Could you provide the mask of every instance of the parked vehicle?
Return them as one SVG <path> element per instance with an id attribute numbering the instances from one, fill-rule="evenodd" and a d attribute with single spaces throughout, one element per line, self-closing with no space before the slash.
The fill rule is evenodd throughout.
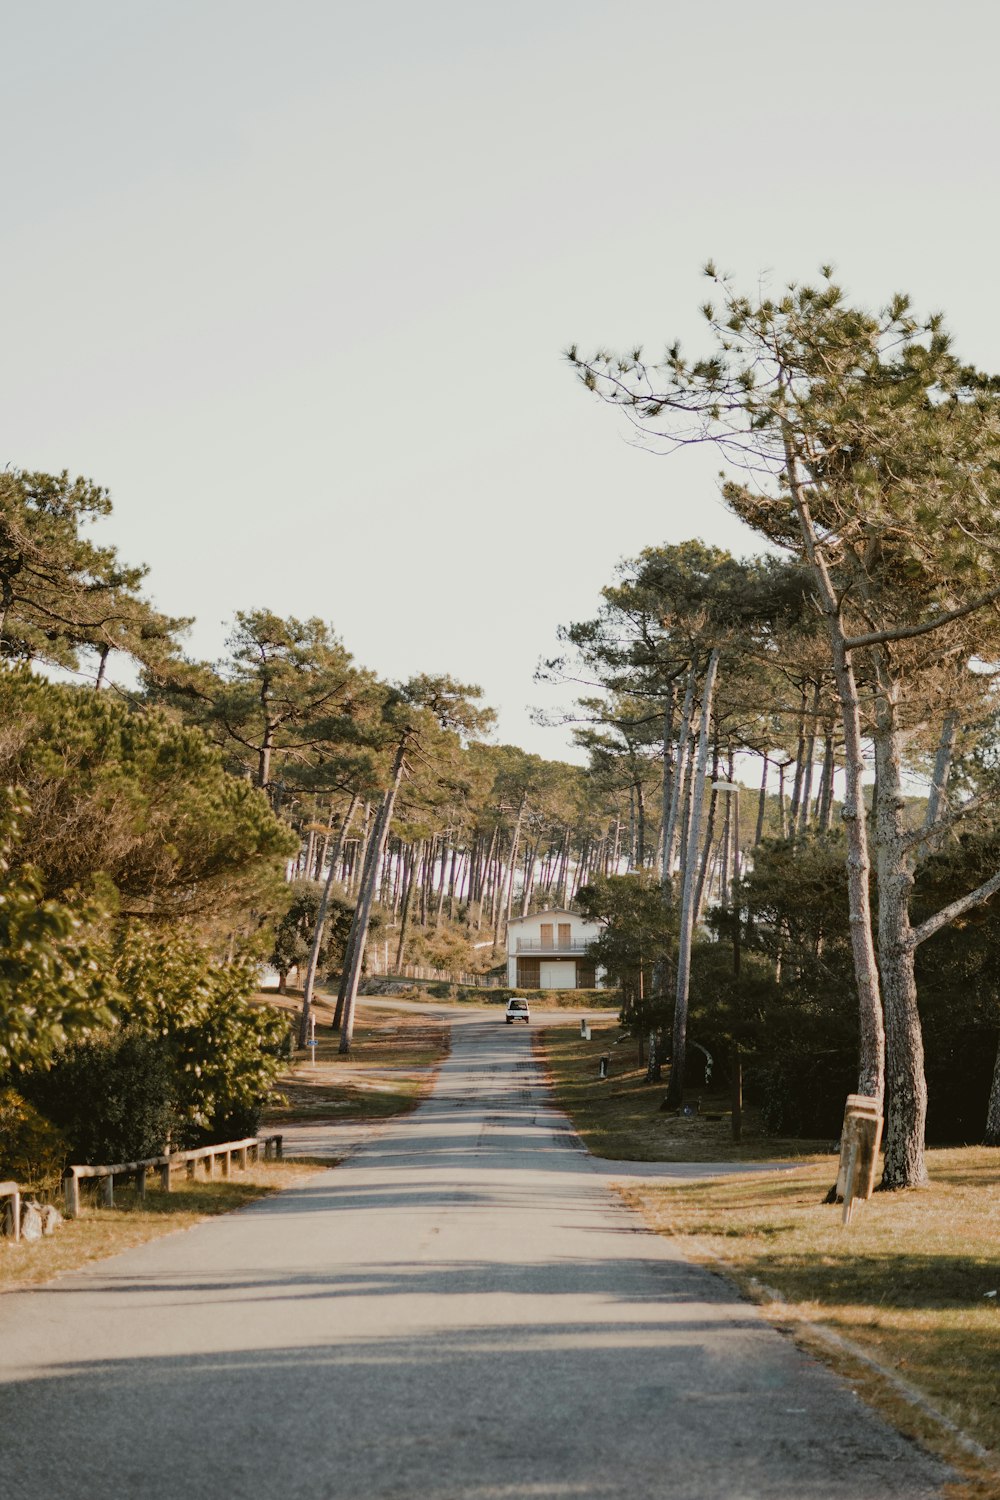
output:
<path id="1" fill-rule="evenodd" d="M 517 1020 L 522 1020 L 526 1023 L 530 1023 L 530 1013 L 527 1001 L 520 998 L 511 998 L 507 1003 L 505 1015 L 505 1020 L 508 1025 Z"/>

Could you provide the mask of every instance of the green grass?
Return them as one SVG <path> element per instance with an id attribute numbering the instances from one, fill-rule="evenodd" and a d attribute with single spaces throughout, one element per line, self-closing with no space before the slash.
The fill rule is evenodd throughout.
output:
<path id="1" fill-rule="evenodd" d="M 540 1052 L 548 1067 L 556 1098 L 590 1151 L 602 1158 L 639 1161 L 746 1161 L 818 1155 L 828 1149 L 830 1143 L 769 1137 L 760 1129 L 755 1110 L 745 1111 L 742 1143 L 733 1143 L 728 1099 L 707 1094 L 702 1098 L 702 1113 L 689 1119 L 659 1112 L 667 1082 L 646 1083 L 645 1068 L 639 1065 L 635 1040 L 616 1043 L 621 1033 L 617 1024 L 603 1023 L 592 1028 L 592 1040 L 582 1041 L 577 1030 L 551 1027 L 541 1030 Z M 604 1081 L 598 1078 L 598 1061 L 603 1052 L 611 1056 L 611 1076 Z"/>
<path id="2" fill-rule="evenodd" d="M 930 1190 L 877 1195 L 857 1208 L 850 1228 L 842 1227 L 840 1208 L 821 1202 L 834 1174 L 831 1162 L 804 1164 L 787 1173 L 750 1175 L 707 1182 L 630 1188 L 622 1194 L 658 1232 L 677 1238 L 686 1255 L 719 1264 L 753 1296 L 767 1303 L 769 1287 L 788 1303 L 772 1309 L 778 1320 L 801 1332 L 815 1323 L 847 1338 L 916 1387 L 949 1419 L 988 1450 L 1000 1449 L 1000 1154 L 985 1148 L 951 1148 L 929 1152 Z M 964 1465 L 988 1487 L 960 1491 L 965 1494 L 1000 1495 L 1000 1478 L 990 1470 L 985 1479 L 944 1436 L 876 1378 L 856 1368 L 848 1372 L 896 1423 Z"/>

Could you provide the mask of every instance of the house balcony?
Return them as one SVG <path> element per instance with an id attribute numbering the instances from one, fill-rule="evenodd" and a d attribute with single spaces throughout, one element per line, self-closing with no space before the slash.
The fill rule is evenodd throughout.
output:
<path id="1" fill-rule="evenodd" d="M 546 942 L 536 939 L 527 939 L 517 938 L 516 943 L 516 953 L 523 954 L 562 956 L 586 955 L 588 947 L 587 942 L 560 942 L 556 940 Z"/>

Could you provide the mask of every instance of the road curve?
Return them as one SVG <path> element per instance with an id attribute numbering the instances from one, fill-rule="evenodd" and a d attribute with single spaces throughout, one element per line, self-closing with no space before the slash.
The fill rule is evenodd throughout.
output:
<path id="1" fill-rule="evenodd" d="M 620 1205 L 553 1109 L 525 1027 L 506 1026 L 497 1017 L 458 1024 L 434 1092 L 414 1114 L 387 1125 L 340 1166 L 247 1210 L 143 1246 L 39 1289 L 0 1298 L 0 1488 L 6 1500 L 221 1500 L 546 1500 L 667 1497 L 674 1500 L 926 1500 L 939 1494 L 949 1473 L 866 1411 L 846 1385 L 765 1324 L 723 1279 L 687 1263 Z"/>

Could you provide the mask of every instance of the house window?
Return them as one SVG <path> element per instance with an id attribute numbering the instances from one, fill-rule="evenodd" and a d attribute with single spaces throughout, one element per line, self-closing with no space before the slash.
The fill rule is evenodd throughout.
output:
<path id="1" fill-rule="evenodd" d="M 553 946 L 553 923 L 542 923 L 540 927 L 540 939 L 542 949 L 551 949 Z"/>
<path id="2" fill-rule="evenodd" d="M 570 923 L 558 923 L 558 941 L 560 949 L 567 949 L 571 947 L 572 940 L 571 935 L 572 931 Z"/>

